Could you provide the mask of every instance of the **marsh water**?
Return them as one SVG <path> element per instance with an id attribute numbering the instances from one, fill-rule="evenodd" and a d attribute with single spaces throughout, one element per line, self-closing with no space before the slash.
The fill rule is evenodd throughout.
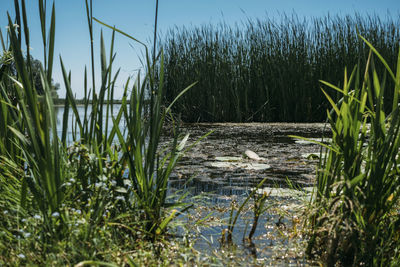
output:
<path id="1" fill-rule="evenodd" d="M 226 229 L 232 205 L 238 207 L 262 179 L 267 178 L 262 190 L 269 195 L 265 204 L 267 208 L 259 220 L 252 243 L 245 241 L 254 220 L 253 206 L 254 201 L 250 201 L 242 213 L 234 229 L 235 259 L 246 259 L 245 262 L 279 265 L 290 265 L 307 264 L 301 251 L 304 251 L 303 238 L 291 236 L 295 227 L 299 228 L 299 218 L 303 213 L 311 193 L 320 149 L 319 145 L 289 136 L 296 135 L 314 139 L 330 135 L 325 124 L 257 123 L 240 124 L 228 123 L 218 123 L 216 124 L 185 124 L 182 130 L 191 134 L 188 142 L 194 142 L 209 131 L 214 131 L 208 137 L 200 142 L 187 152 L 172 176 L 170 184 L 171 191 L 177 191 L 181 189 L 196 198 L 196 208 L 192 210 L 192 225 L 208 215 L 207 226 L 193 226 L 192 232 L 196 232 L 198 238 L 194 245 L 196 249 L 217 255 L 224 248 L 221 243 L 222 231 Z M 249 159 L 243 154 L 247 150 L 251 150 L 259 156 L 259 160 Z"/>
<path id="2" fill-rule="evenodd" d="M 315 144 L 288 136 L 295 135 L 310 138 L 320 138 L 328 135 L 328 130 L 324 124 L 267 123 L 249 123 L 245 124 L 223 123 L 207 124 L 183 124 L 181 132 L 190 134 L 188 142 L 189 147 L 202 136 L 211 131 L 210 135 L 192 147 L 183 157 L 171 177 L 169 185 L 169 195 L 175 197 L 187 193 L 185 201 L 194 204 L 187 217 L 183 218 L 183 223 L 175 228 L 176 235 L 183 238 L 190 239 L 194 248 L 206 254 L 215 256 L 221 253 L 234 253 L 234 259 L 246 262 L 291 265 L 306 264 L 302 252 L 303 241 L 301 237 L 292 238 L 294 228 L 298 227 L 299 217 L 303 211 L 313 185 L 320 147 Z M 233 236 L 233 246 L 226 247 L 221 241 L 222 233 L 227 226 L 232 206 L 236 208 L 233 213 L 257 185 L 263 178 L 267 178 L 261 190 L 267 193 L 266 210 L 259 219 L 255 234 L 251 242 L 245 241 L 254 219 L 254 201 L 249 201 L 235 225 Z M 167 145 L 173 139 L 168 128 L 162 138 L 162 145 Z M 245 157 L 245 150 L 251 150 L 259 156 L 258 160 Z M 60 128 L 62 123 L 63 109 L 59 108 L 57 114 Z M 116 116 L 120 106 L 116 105 L 113 112 Z M 84 107 L 78 107 L 79 113 L 84 114 Z M 68 123 L 73 124 L 72 113 Z M 71 130 L 68 135 L 72 138 Z"/>

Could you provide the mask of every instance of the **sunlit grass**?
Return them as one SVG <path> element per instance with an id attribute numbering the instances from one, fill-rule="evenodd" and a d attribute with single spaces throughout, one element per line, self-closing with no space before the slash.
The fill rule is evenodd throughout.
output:
<path id="1" fill-rule="evenodd" d="M 113 72 L 112 64 L 116 55 L 113 49 L 115 34 L 121 34 L 137 40 L 114 27 L 108 54 L 102 33 L 100 40 L 100 85 L 88 84 L 88 71 L 83 82 L 85 96 L 83 116 L 79 114 L 70 81 L 72 75 L 60 59 L 66 91 L 62 128 L 57 130 L 56 116 L 51 91 L 52 71 L 55 40 L 55 7 L 53 3 L 48 21 L 46 1 L 38 1 L 40 22 L 45 56 L 40 74 L 45 96 L 39 96 L 35 87 L 29 53 L 30 39 L 25 0 L 15 1 L 16 16 L 15 20 L 8 16 L 9 25 L 6 38 L 2 38 L 3 51 L 0 72 L 0 210 L 2 214 L 1 227 L 0 263 L 11 262 L 17 264 L 70 264 L 85 260 L 91 262 L 114 259 L 98 253 L 100 248 L 123 246 L 134 249 L 133 242 L 149 240 L 162 243 L 163 235 L 171 221 L 189 206 L 179 202 L 167 202 L 167 187 L 169 176 L 184 151 L 187 136 L 178 142 L 181 137 L 179 130 L 175 127 L 173 141 L 165 151 L 160 151 L 159 142 L 166 114 L 170 113 L 171 107 L 163 104 L 164 95 L 162 78 L 157 84 L 154 77 L 154 63 L 147 52 L 145 77 L 138 75 L 136 83 L 126 82 L 124 97 L 119 111 L 113 117 L 113 101 L 114 87 L 119 71 Z M 90 37 L 93 36 L 93 23 L 102 23 L 92 17 L 92 1 L 86 1 L 86 6 Z M 153 59 L 163 64 L 163 52 Z M 71 130 L 68 120 L 72 112 L 73 124 Z M 91 66 L 91 77 L 95 77 L 95 65 Z M 95 52 L 91 43 L 93 64 Z M 122 130 L 121 119 L 126 122 Z M 61 260 L 56 259 L 54 255 L 62 256 Z M 144 97 L 150 94 L 150 101 Z M 158 74 L 163 75 L 162 68 Z M 190 86 L 181 92 L 189 90 Z"/>
<path id="2" fill-rule="evenodd" d="M 365 265 L 370 266 L 388 266 L 399 262 L 399 239 L 398 228 L 399 224 L 398 211 L 400 186 L 399 179 L 400 118 L 399 113 L 398 96 L 400 88 L 400 49 L 397 59 L 397 66 L 394 72 L 379 52 L 365 39 L 361 37 L 371 50 L 364 70 L 357 65 L 349 76 L 345 69 L 343 87 L 338 87 L 326 82 L 321 82 L 326 86 L 340 93 L 342 98 L 337 104 L 332 100 L 327 90 L 322 90 L 333 107 L 328 116 L 332 132 L 332 142 L 325 147 L 326 155 L 321 160 L 317 176 L 317 189 L 313 204 L 315 209 L 309 219 L 311 230 L 307 253 L 318 257 L 328 266 L 340 265 L 345 266 Z M 392 97 L 388 104 L 384 101 L 385 90 L 392 90 Z M 384 66 L 384 73 L 378 71 L 377 64 Z M 386 116 L 385 110 L 391 110 Z M 388 86 L 387 79 L 392 81 Z M 387 109 L 384 105 L 389 104 Z"/>

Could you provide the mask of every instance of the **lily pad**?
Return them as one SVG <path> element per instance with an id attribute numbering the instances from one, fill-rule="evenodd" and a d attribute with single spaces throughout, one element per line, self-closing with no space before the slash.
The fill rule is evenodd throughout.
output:
<path id="1" fill-rule="evenodd" d="M 263 170 L 270 169 L 271 167 L 270 165 L 261 163 L 244 163 L 242 164 L 241 164 L 245 169 L 250 170 Z"/>
<path id="2" fill-rule="evenodd" d="M 250 159 L 257 160 L 262 160 L 262 158 L 261 158 L 254 152 L 250 150 L 246 150 L 244 153 L 245 156 Z"/>
<path id="3" fill-rule="evenodd" d="M 306 145 L 317 144 L 315 142 L 316 142 L 329 143 L 331 140 L 331 138 L 308 138 L 309 140 L 300 139 L 296 139 L 295 142 L 297 144 Z M 314 142 L 312 141 L 316 141 Z"/>
<path id="4" fill-rule="evenodd" d="M 265 170 L 271 168 L 270 165 L 266 164 L 258 163 L 252 163 L 232 162 L 225 162 L 218 161 L 210 163 L 212 164 L 210 165 L 215 168 L 226 168 L 237 169 L 256 170 Z"/>
<path id="5" fill-rule="evenodd" d="M 231 162 L 218 161 L 210 163 L 211 167 L 218 168 L 234 168 L 235 166 L 236 165 Z"/>
<path id="6" fill-rule="evenodd" d="M 266 188 L 259 189 L 258 188 L 257 193 L 261 194 L 266 193 L 271 197 L 282 197 L 287 198 L 310 197 L 310 196 L 314 189 L 313 187 L 306 187 L 301 189 L 303 190 L 299 190 L 288 188 L 282 188 L 264 187 Z"/>
<path id="7" fill-rule="evenodd" d="M 224 156 L 220 157 L 216 157 L 214 158 L 218 161 L 227 162 L 237 162 L 243 160 L 243 158 L 241 157 L 227 156 Z"/>

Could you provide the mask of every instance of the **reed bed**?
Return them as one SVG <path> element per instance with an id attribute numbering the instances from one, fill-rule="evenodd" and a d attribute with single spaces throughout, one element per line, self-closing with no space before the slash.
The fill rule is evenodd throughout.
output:
<path id="1" fill-rule="evenodd" d="M 389 66 L 394 67 L 400 36 L 400 19 L 388 18 L 383 20 L 376 16 L 362 16 L 358 14 L 351 16 L 331 16 L 303 19 L 294 14 L 290 16 L 284 14 L 279 20 L 265 19 L 252 20 L 233 26 L 225 24 L 175 28 L 169 31 L 162 40 L 161 45 L 165 52 L 165 85 L 169 102 L 180 92 L 175 90 L 192 81 L 198 81 L 196 87 L 179 100 L 174 110 L 181 112 L 183 120 L 189 122 L 203 121 L 212 122 L 243 122 L 247 121 L 268 122 L 316 122 L 326 120 L 325 111 L 329 105 L 319 87 L 318 81 L 322 79 L 343 86 L 342 66 L 353 66 L 358 63 L 365 64 L 369 49 L 357 35 L 357 31 L 374 45 L 388 61 Z M 387 92 L 386 98 L 390 99 L 392 92 Z M 337 101 L 337 96 L 332 97 Z"/>

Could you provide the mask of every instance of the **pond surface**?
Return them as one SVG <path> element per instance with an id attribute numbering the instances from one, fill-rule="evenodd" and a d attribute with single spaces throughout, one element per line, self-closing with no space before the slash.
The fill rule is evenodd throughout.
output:
<path id="1" fill-rule="evenodd" d="M 170 196 L 189 193 L 185 200 L 194 204 L 180 226 L 176 227 L 176 235 L 190 241 L 193 248 L 206 258 L 211 255 L 225 263 L 227 258 L 232 265 L 259 265 L 288 266 L 309 265 L 304 256 L 304 239 L 298 231 L 301 227 L 300 220 L 310 195 L 310 190 L 314 183 L 315 171 L 321 146 L 288 136 L 293 135 L 319 139 L 329 135 L 329 129 L 323 124 L 259 123 L 236 124 L 232 123 L 220 123 L 218 124 L 184 124 L 181 131 L 190 135 L 187 145 L 191 145 L 208 132 L 213 131 L 208 137 L 197 144 L 184 155 L 171 177 L 169 185 Z M 253 199 L 248 202 L 240 215 L 233 231 L 233 244 L 229 246 L 221 242 L 222 233 L 227 227 L 232 207 L 235 207 L 233 214 L 263 178 L 267 178 L 262 190 L 269 195 L 265 204 L 266 209 L 260 216 L 254 236 L 251 242 L 245 240 L 254 222 Z M 62 127 L 63 108 L 59 106 L 57 114 L 58 129 Z M 162 139 L 162 145 L 167 145 L 171 140 L 168 129 Z M 74 123 L 71 111 L 69 117 L 69 130 Z M 246 151 L 254 152 L 256 157 L 248 158 Z M 82 117 L 84 113 L 83 106 L 78 106 L 78 111 Z M 113 113 L 115 117 L 120 106 L 115 104 Z M 72 130 L 67 135 L 72 141 Z M 88 113 L 92 112 L 89 105 Z M 124 128 L 122 120 L 120 127 Z M 109 120 L 110 130 L 112 123 Z"/>
<path id="2" fill-rule="evenodd" d="M 223 123 L 225 124 L 186 124 L 182 131 L 190 133 L 190 142 L 194 142 L 211 130 L 215 131 L 196 145 L 183 157 L 172 176 L 170 183 L 170 192 L 190 192 L 195 206 L 189 213 L 187 225 L 178 231 L 179 235 L 190 235 L 196 240 L 193 245 L 195 249 L 210 255 L 219 256 L 224 253 L 233 253 L 233 257 L 238 264 L 247 263 L 281 265 L 308 265 L 303 254 L 305 245 L 302 236 L 292 236 L 299 233 L 300 223 L 299 216 L 303 215 L 314 181 L 320 146 L 309 142 L 289 137 L 288 134 L 318 139 L 329 134 L 329 130 L 322 124 L 291 124 L 285 123 L 263 124 L 254 123 L 244 124 Z M 251 243 L 245 240 L 253 223 L 254 217 L 253 209 L 254 201 L 249 202 L 236 223 L 233 234 L 234 249 L 225 247 L 221 242 L 222 231 L 226 229 L 232 205 L 237 208 L 263 178 L 268 178 L 263 189 L 269 196 L 266 201 L 266 210 L 259 219 L 257 229 Z M 256 153 L 259 159 L 250 159 L 244 155 L 247 149 Z"/>
<path id="3" fill-rule="evenodd" d="M 215 131 L 196 145 L 183 157 L 171 178 L 171 185 L 184 184 L 190 177 L 195 188 L 193 194 L 204 192 L 213 192 L 219 195 L 230 195 L 239 193 L 248 187 L 252 188 L 265 178 L 269 178 L 266 186 L 288 187 L 288 180 L 294 185 L 303 187 L 312 185 L 315 173 L 315 168 L 319 158 L 308 155 L 319 155 L 321 146 L 290 137 L 287 135 L 296 135 L 311 138 L 320 138 L 323 134 L 327 135 L 328 131 L 323 124 L 261 124 L 251 123 L 249 124 L 204 124 L 186 125 L 182 131 L 190 133 L 189 141 L 194 142 L 210 130 Z M 251 150 L 259 156 L 261 160 L 248 159 L 244 154 L 246 150 Z M 261 165 L 269 165 L 265 168 L 256 168 Z M 224 166 L 223 162 L 231 162 Z"/>

